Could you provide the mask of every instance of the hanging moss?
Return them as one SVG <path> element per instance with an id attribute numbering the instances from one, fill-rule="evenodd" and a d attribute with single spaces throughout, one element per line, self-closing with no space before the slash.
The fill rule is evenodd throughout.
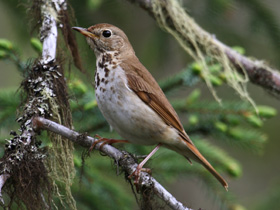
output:
<path id="1" fill-rule="evenodd" d="M 247 88 L 248 77 L 245 71 L 243 76 L 238 73 L 236 69 L 229 60 L 222 46 L 220 46 L 214 43 L 215 37 L 201 29 L 191 17 L 187 14 L 183 8 L 178 2 L 177 0 L 164 1 L 160 0 L 153 0 L 152 3 L 153 12 L 159 25 L 175 37 L 180 44 L 187 53 L 192 56 L 194 60 L 202 66 L 202 70 L 201 74 L 210 90 L 217 101 L 221 104 L 221 101 L 216 92 L 211 81 L 213 74 L 208 67 L 206 59 L 210 59 L 211 62 L 215 62 L 221 64 L 222 70 L 224 71 L 227 83 L 230 86 L 240 95 L 242 99 L 249 101 L 255 108 L 257 110 L 255 103 L 249 95 Z"/>

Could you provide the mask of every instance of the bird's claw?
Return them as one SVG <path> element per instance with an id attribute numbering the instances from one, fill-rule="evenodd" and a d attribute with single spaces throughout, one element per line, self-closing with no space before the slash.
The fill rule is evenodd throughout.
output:
<path id="1" fill-rule="evenodd" d="M 142 168 L 138 167 L 140 165 L 138 165 L 135 171 L 127 177 L 130 179 L 134 178 L 134 184 L 136 187 L 138 193 L 139 189 L 139 185 L 140 175 L 141 172 L 145 172 L 151 175 L 152 173 L 151 169 L 147 168 Z"/>
<path id="2" fill-rule="evenodd" d="M 101 142 L 105 142 L 100 146 L 101 149 L 104 145 L 105 144 L 109 141 L 112 139 L 110 139 L 104 138 L 97 134 L 95 134 L 94 137 L 95 138 L 99 140 L 94 141 L 89 150 L 90 153 L 95 147 L 96 145 L 97 144 Z"/>
<path id="3" fill-rule="evenodd" d="M 97 144 L 101 142 L 104 142 L 100 145 L 100 149 L 102 149 L 102 148 L 105 144 L 109 144 L 110 145 L 114 143 L 130 143 L 126 140 L 120 140 L 112 139 L 104 138 L 97 134 L 93 136 L 99 140 L 94 141 L 94 142 L 91 146 L 89 150 L 90 153 L 95 147 L 96 145 Z"/>

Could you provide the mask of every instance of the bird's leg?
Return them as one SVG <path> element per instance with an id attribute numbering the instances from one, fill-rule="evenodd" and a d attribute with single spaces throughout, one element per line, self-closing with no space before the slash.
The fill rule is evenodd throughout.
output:
<path id="1" fill-rule="evenodd" d="M 98 139 L 99 140 L 95 141 L 94 142 L 91 146 L 89 150 L 91 152 L 96 145 L 97 144 L 101 142 L 103 142 L 100 146 L 101 149 L 105 144 L 109 144 L 110 145 L 114 143 L 131 143 L 127 140 L 120 140 L 112 139 L 104 138 L 100 136 L 97 134 L 93 137 L 98 138 Z"/>
<path id="2" fill-rule="evenodd" d="M 145 158 L 137 167 L 135 171 L 130 175 L 129 176 L 128 178 L 130 178 L 134 177 L 134 184 L 138 186 L 139 180 L 140 175 L 139 177 L 141 171 L 144 171 L 148 173 L 151 173 L 151 170 L 146 168 L 143 168 L 144 164 L 151 158 L 153 154 L 155 154 L 158 149 L 160 148 L 161 144 L 159 143 Z"/>

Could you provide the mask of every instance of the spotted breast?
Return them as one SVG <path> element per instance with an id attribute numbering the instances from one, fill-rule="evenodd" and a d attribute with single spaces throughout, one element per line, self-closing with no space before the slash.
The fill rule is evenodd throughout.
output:
<path id="1" fill-rule="evenodd" d="M 177 135 L 177 132 L 173 129 L 167 129 L 168 126 L 163 121 L 150 107 L 143 104 L 141 100 L 127 85 L 127 78 L 125 72 L 114 57 L 114 53 L 107 53 L 102 56 L 100 56 L 96 63 L 95 82 L 95 93 L 98 106 L 103 115 L 110 125 L 124 138 L 136 144 L 141 144 L 148 145 L 146 144 L 153 145 L 158 143 L 164 139 L 163 137 L 166 133 L 171 131 L 171 135 Z M 162 121 L 161 126 L 159 126 L 158 121 Z M 130 102 L 134 100 L 134 104 Z M 143 113 L 147 113 L 147 115 L 143 115 Z"/>

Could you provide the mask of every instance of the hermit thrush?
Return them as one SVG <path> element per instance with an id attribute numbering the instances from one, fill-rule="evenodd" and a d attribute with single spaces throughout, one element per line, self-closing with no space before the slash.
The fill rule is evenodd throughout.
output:
<path id="1" fill-rule="evenodd" d="M 109 24 L 98 24 L 88 28 L 72 27 L 85 36 L 89 45 L 93 50 L 96 56 L 95 89 L 96 98 L 98 106 L 104 116 L 110 125 L 125 139 L 134 144 L 147 145 L 158 145 L 139 165 L 135 174 L 139 173 L 143 166 L 147 161 L 158 149 L 161 145 L 182 155 L 188 160 L 192 159 L 200 163 L 213 174 L 222 185 L 227 189 L 228 185 L 226 181 L 221 177 L 211 165 L 202 155 L 195 146 L 185 131 L 180 121 L 178 116 L 154 78 L 138 59 L 126 35 L 121 29 Z"/>

